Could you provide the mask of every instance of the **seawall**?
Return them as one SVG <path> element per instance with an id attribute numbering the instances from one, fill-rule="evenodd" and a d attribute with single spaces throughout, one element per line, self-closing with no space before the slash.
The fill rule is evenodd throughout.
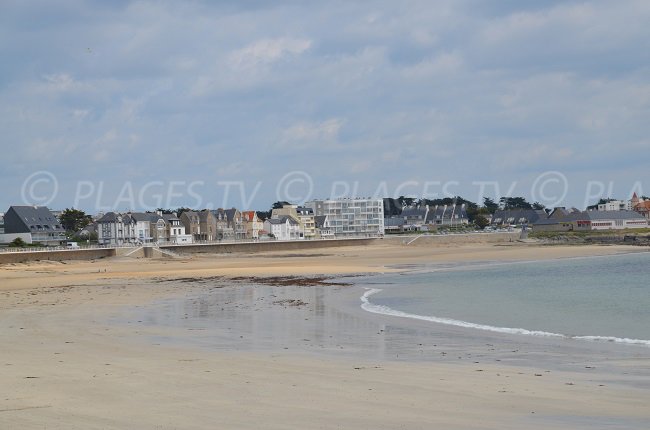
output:
<path id="1" fill-rule="evenodd" d="M 380 239 L 333 239 L 331 240 L 306 240 L 279 242 L 274 241 L 249 243 L 230 243 L 208 244 L 178 245 L 167 245 L 159 246 L 163 250 L 168 250 L 176 254 L 211 253 L 243 253 L 273 251 L 302 250 L 347 246 L 361 246 L 370 244 Z"/>
<path id="2" fill-rule="evenodd" d="M 90 260 L 114 256 L 117 254 L 115 249 L 108 248 L 106 249 L 90 249 L 68 250 L 42 251 L 4 252 L 0 254 L 0 264 L 21 263 L 31 261 L 41 261 L 46 260 L 53 261 L 76 260 Z"/>
<path id="3" fill-rule="evenodd" d="M 514 232 L 484 233 L 451 234 L 447 235 L 401 235 L 387 236 L 383 239 L 388 243 L 422 247 L 427 246 L 481 243 L 495 243 L 514 242 L 520 240 L 520 231 Z"/>

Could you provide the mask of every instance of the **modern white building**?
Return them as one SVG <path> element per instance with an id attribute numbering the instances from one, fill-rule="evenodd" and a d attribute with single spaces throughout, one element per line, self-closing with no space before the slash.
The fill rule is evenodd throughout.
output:
<path id="1" fill-rule="evenodd" d="M 628 210 L 632 210 L 632 204 L 631 200 L 626 201 L 618 200 L 612 200 L 606 203 L 598 204 L 598 211 L 611 211 Z"/>
<path id="2" fill-rule="evenodd" d="M 314 212 L 314 216 L 326 216 L 332 232 L 335 238 L 346 237 L 381 237 L 384 233 L 384 214 L 383 199 L 371 199 L 356 198 L 352 199 L 318 200 L 307 202 L 304 206 L 312 208 Z"/>

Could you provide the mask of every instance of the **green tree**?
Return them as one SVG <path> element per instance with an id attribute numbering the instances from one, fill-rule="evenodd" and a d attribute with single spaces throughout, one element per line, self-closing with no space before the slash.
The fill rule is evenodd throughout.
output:
<path id="1" fill-rule="evenodd" d="M 546 206 L 538 202 L 534 202 L 532 205 L 532 208 L 536 210 L 542 210 L 546 209 Z"/>
<path id="2" fill-rule="evenodd" d="M 273 209 L 280 209 L 286 205 L 290 205 L 291 203 L 284 201 L 277 201 L 273 203 L 272 208 Z"/>
<path id="3" fill-rule="evenodd" d="M 11 241 L 8 246 L 11 247 L 22 247 L 20 248 L 27 246 L 27 244 L 22 238 L 18 237 Z"/>
<path id="4" fill-rule="evenodd" d="M 416 199 L 411 197 L 410 197 L 401 196 L 396 199 L 402 207 L 412 206 Z"/>
<path id="5" fill-rule="evenodd" d="M 59 217 L 61 224 L 66 231 L 71 232 L 75 232 L 81 229 L 87 225 L 91 222 L 91 217 L 84 213 L 86 212 L 72 208 L 66 208 Z"/>
<path id="6" fill-rule="evenodd" d="M 176 209 L 175 212 L 176 213 L 178 217 L 180 217 L 182 213 L 192 211 L 192 209 L 190 208 L 184 207 L 180 207 Z"/>
<path id="7" fill-rule="evenodd" d="M 256 211 L 256 214 L 259 219 L 259 220 L 264 221 L 267 219 L 269 219 L 271 216 L 271 211 Z"/>
<path id="8" fill-rule="evenodd" d="M 483 207 L 487 209 L 489 213 L 494 214 L 499 208 L 499 204 L 497 203 L 492 199 L 488 197 L 484 197 L 483 202 Z"/>
<path id="9" fill-rule="evenodd" d="M 528 202 L 527 202 L 525 198 L 521 197 L 501 197 L 500 201 L 500 205 L 502 209 L 506 210 L 515 209 L 532 209 L 532 205 Z"/>
<path id="10" fill-rule="evenodd" d="M 477 215 L 474 220 L 474 224 L 479 228 L 482 230 L 483 229 L 490 224 L 488 220 L 485 216 L 481 215 Z"/>

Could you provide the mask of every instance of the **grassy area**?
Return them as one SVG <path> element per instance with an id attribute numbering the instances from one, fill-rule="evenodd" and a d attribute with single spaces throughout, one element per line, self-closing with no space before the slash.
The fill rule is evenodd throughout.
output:
<path id="1" fill-rule="evenodd" d="M 529 235 L 529 237 L 534 238 L 545 239 L 561 237 L 567 237 L 584 238 L 588 237 L 611 236 L 641 235 L 646 234 L 650 234 L 650 228 L 644 228 L 642 229 L 607 230 L 587 231 L 550 232 L 536 232 L 533 230 Z"/>

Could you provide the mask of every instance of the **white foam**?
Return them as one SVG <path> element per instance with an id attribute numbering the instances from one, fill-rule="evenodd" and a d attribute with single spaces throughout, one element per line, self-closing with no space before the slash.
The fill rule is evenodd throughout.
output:
<path id="1" fill-rule="evenodd" d="M 369 301 L 369 297 L 381 291 L 382 289 L 368 288 L 361 298 L 361 308 L 368 312 L 385 315 L 427 321 L 442 324 L 466 328 L 470 328 L 498 333 L 558 338 L 594 341 L 602 341 L 618 343 L 631 344 L 650 346 L 650 340 L 633 339 L 601 336 L 568 336 L 563 334 L 519 328 L 499 327 L 468 322 L 454 319 L 431 316 L 426 316 L 408 313 L 390 308 L 386 306 L 374 304 Z"/>
<path id="2" fill-rule="evenodd" d="M 586 340 L 591 341 L 610 342 L 617 343 L 639 345 L 650 346 L 650 340 L 636 339 L 625 338 L 621 338 L 609 336 L 571 336 L 572 339 Z"/>

